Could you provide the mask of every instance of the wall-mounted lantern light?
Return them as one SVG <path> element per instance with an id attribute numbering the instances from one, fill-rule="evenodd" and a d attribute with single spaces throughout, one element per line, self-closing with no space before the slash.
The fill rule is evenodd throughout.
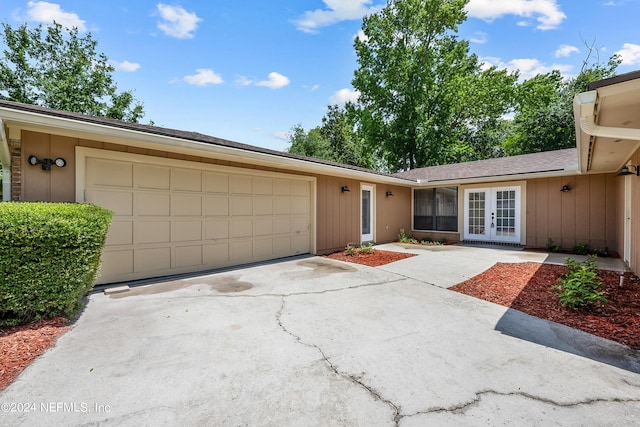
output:
<path id="1" fill-rule="evenodd" d="M 54 160 L 49 158 L 45 158 L 39 159 L 35 155 L 31 155 L 28 159 L 29 164 L 33 166 L 38 165 L 36 164 L 41 164 L 42 170 L 49 171 L 52 165 L 54 165 L 61 168 L 66 166 L 66 161 L 62 158 L 57 158 Z"/>
<path id="2" fill-rule="evenodd" d="M 624 165 L 621 170 L 616 176 L 622 176 L 631 175 L 635 174 L 636 176 L 640 176 L 640 169 L 638 166 L 630 165 Z M 630 169 L 633 168 L 633 171 Z"/>
<path id="3" fill-rule="evenodd" d="M 341 191 L 342 193 L 349 192 L 350 192 L 350 188 L 349 190 L 348 186 L 343 186 L 341 187 Z"/>
<path id="4" fill-rule="evenodd" d="M 387 191 L 386 193 L 386 197 L 390 197 L 394 195 L 393 194 L 392 191 Z"/>
<path id="5" fill-rule="evenodd" d="M 560 191 L 563 192 L 567 192 L 571 191 L 571 187 L 568 185 L 563 185 Z"/>

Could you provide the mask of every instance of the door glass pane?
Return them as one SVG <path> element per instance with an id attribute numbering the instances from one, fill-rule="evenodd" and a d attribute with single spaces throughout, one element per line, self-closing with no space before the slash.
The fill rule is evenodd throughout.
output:
<path id="1" fill-rule="evenodd" d="M 362 190 L 362 235 L 371 234 L 371 192 L 368 190 Z"/>
<path id="2" fill-rule="evenodd" d="M 484 192 L 468 192 L 469 199 L 468 204 L 468 228 L 470 234 L 481 235 L 485 235 L 485 209 L 486 199 L 485 201 L 486 193 Z"/>
<path id="3" fill-rule="evenodd" d="M 516 236 L 515 219 L 516 194 L 515 190 L 509 190 L 507 191 L 496 191 L 496 227 L 495 231 L 497 236 Z"/>

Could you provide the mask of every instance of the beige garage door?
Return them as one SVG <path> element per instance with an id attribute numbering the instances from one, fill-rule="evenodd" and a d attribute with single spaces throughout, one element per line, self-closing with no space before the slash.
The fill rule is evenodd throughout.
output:
<path id="1" fill-rule="evenodd" d="M 312 252 L 311 223 L 313 178 L 279 174 L 174 160 L 88 149 L 79 149 L 79 157 L 84 157 L 84 170 L 78 173 L 84 177 L 84 198 L 86 202 L 109 208 L 115 213 L 103 254 L 101 272 L 98 283 L 108 283 L 209 269 L 277 258 Z"/>

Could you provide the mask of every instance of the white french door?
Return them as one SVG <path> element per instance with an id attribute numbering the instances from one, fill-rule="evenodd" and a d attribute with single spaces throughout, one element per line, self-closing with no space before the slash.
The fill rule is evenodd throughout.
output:
<path id="1" fill-rule="evenodd" d="M 362 185 L 361 188 L 361 242 L 372 242 L 374 239 L 373 231 L 374 227 L 374 211 L 373 188 L 372 186 Z"/>
<path id="2" fill-rule="evenodd" d="M 483 188 L 465 189 L 464 210 L 464 239 L 497 242 L 520 243 L 520 187 L 493 187 L 491 188 Z"/>

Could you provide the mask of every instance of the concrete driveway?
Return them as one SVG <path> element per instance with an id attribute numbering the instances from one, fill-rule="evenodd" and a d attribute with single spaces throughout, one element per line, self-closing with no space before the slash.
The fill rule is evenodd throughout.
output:
<path id="1" fill-rule="evenodd" d="M 448 249 L 422 250 L 419 256 L 375 269 L 313 256 L 143 287 L 116 295 L 93 294 L 75 326 L 1 394 L 0 426 L 71 425 L 318 426 L 534 425 L 640 425 L 640 352 L 569 328 L 447 290 L 447 285 L 481 268 L 486 269 L 497 260 L 545 255 L 455 246 Z M 397 245 L 386 249 L 405 250 Z"/>

